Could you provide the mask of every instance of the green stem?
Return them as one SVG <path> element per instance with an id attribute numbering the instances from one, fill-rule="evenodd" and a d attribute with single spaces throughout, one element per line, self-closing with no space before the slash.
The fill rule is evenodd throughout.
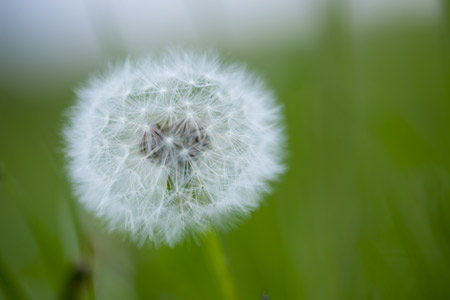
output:
<path id="1" fill-rule="evenodd" d="M 207 236 L 205 240 L 205 249 L 207 253 L 208 260 L 215 274 L 218 279 L 220 287 L 224 296 L 224 299 L 229 300 L 237 300 L 238 298 L 236 290 L 229 267 L 228 266 L 225 258 L 225 254 L 221 243 L 216 233 L 212 231 Z"/>

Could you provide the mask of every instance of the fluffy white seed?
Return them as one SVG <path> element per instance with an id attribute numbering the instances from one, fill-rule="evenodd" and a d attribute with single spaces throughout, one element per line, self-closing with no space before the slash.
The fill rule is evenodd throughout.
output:
<path id="1" fill-rule="evenodd" d="M 263 83 L 237 65 L 223 66 L 215 56 L 189 53 L 170 52 L 161 57 L 145 59 L 135 62 L 129 60 L 110 69 L 104 76 L 93 78 L 78 93 L 78 102 L 70 111 L 70 124 L 65 131 L 70 176 L 74 183 L 75 190 L 84 206 L 104 220 L 113 229 L 128 232 L 137 240 L 173 245 L 181 240 L 188 234 L 202 233 L 212 225 L 224 227 L 232 223 L 236 217 L 245 215 L 258 206 L 262 192 L 268 191 L 268 182 L 276 179 L 283 170 L 281 162 L 284 137 L 280 124 L 281 118 L 279 107 L 275 104 L 272 93 L 266 89 Z"/>

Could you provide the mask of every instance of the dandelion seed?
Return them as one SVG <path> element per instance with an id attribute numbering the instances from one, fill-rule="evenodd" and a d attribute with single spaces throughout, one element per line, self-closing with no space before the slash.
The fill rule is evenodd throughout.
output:
<path id="1" fill-rule="evenodd" d="M 263 83 L 237 65 L 223 66 L 215 56 L 170 52 L 160 59 L 150 58 L 135 62 L 128 61 L 111 69 L 105 76 L 92 80 L 78 92 L 78 103 L 70 110 L 71 121 L 65 132 L 69 162 L 69 171 L 76 192 L 84 206 L 104 220 L 112 229 L 129 232 L 135 240 L 149 240 L 156 244 L 174 245 L 190 234 L 203 233 L 213 225 L 222 227 L 232 224 L 237 217 L 246 215 L 257 207 L 261 200 L 261 194 L 269 189 L 268 183 L 276 179 L 283 170 L 282 155 L 284 136 L 281 124 L 281 113 L 272 96 Z M 119 126 L 109 120 L 121 120 Z"/>

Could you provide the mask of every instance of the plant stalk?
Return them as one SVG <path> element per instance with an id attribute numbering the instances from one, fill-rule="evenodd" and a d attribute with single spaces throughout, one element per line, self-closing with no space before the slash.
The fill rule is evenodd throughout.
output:
<path id="1" fill-rule="evenodd" d="M 219 282 L 220 288 L 225 300 L 237 300 L 238 298 L 237 293 L 230 270 L 226 260 L 224 251 L 220 239 L 214 231 L 211 231 L 206 237 L 205 242 L 204 240 L 206 253 L 209 263 Z"/>

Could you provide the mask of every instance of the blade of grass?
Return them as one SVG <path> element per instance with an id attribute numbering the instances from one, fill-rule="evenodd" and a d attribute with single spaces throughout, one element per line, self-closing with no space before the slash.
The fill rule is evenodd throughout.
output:
<path id="1" fill-rule="evenodd" d="M 11 299 L 15 299 L 20 300 L 29 299 L 26 294 L 21 285 L 14 275 L 9 269 L 6 265 L 0 256 L 0 290 L 3 290 L 5 297 Z"/>

